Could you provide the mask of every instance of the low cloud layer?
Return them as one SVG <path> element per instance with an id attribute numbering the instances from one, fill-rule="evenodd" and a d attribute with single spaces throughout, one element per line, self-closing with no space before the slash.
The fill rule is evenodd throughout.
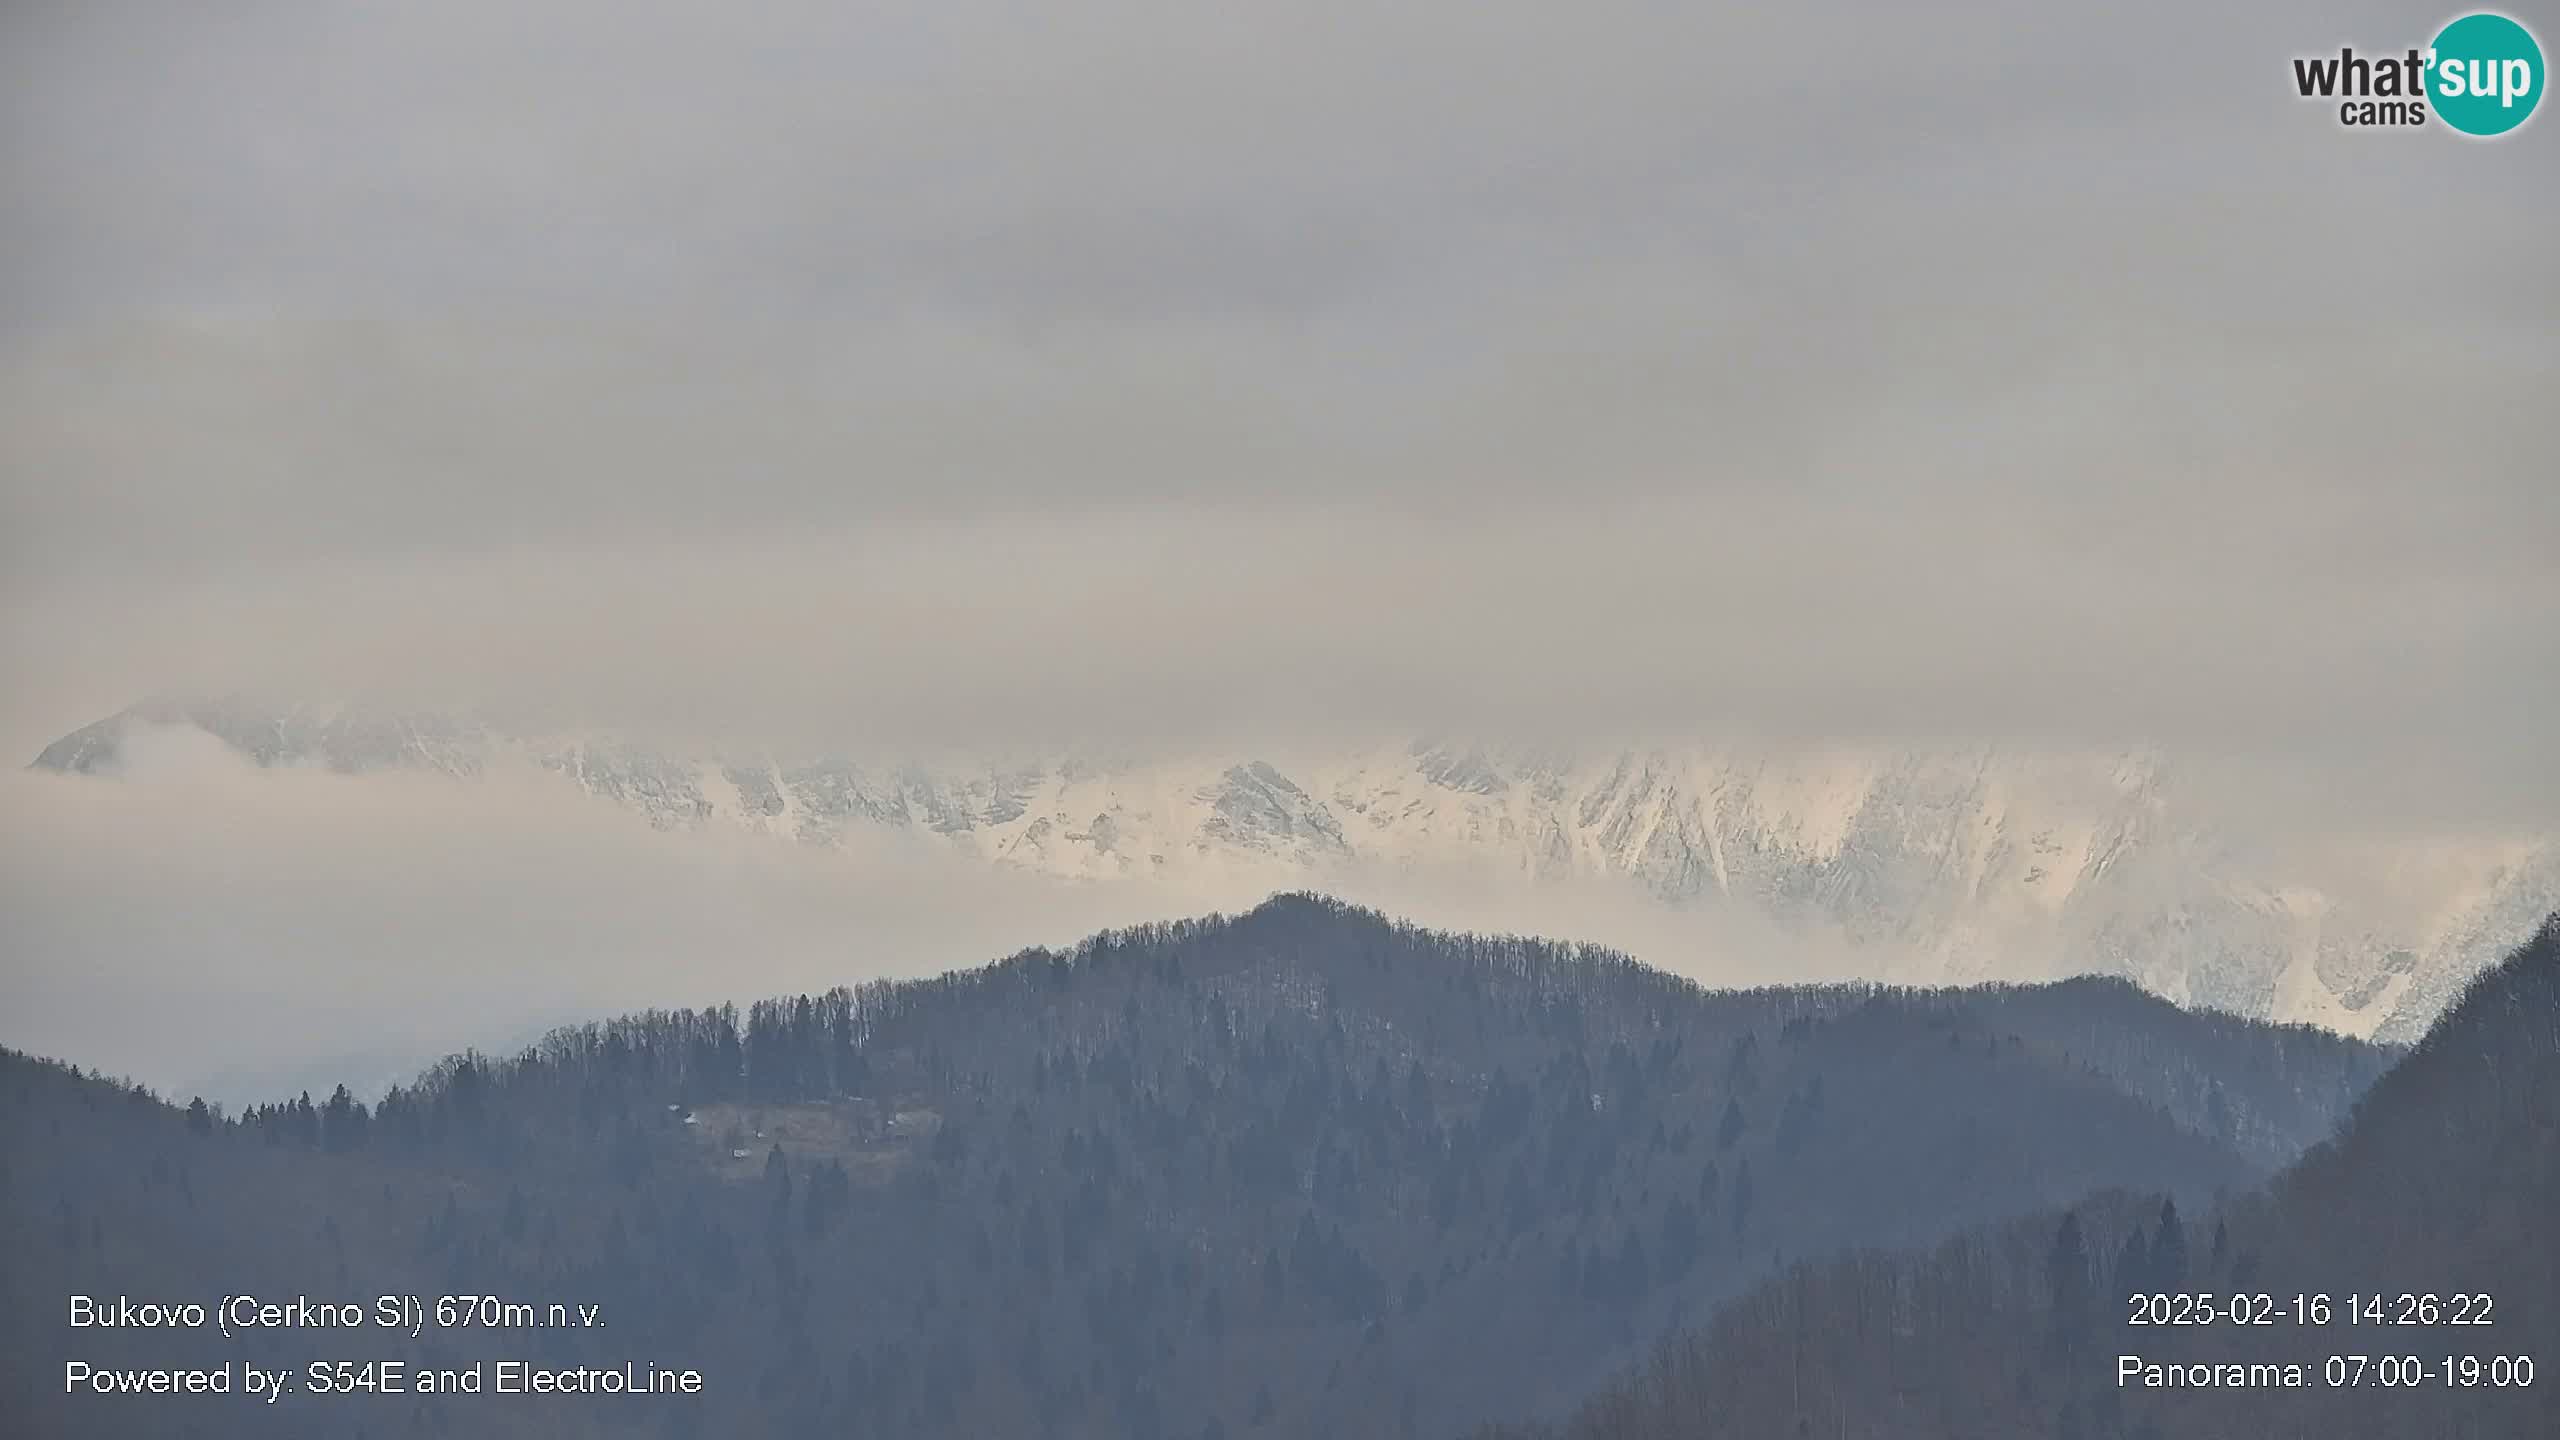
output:
<path id="1" fill-rule="evenodd" d="M 2405 6 L 2183 6 L 2101 18 L 2021 3 L 1731 13 L 1646 4 L 1012 4 L 456 4 L 418 7 L 10 5 L 0 22 L 0 733 L 15 756 L 148 693 L 358 697 L 745 743 L 883 754 L 1067 745 L 1249 749 L 1435 730 L 1592 743 L 1665 734 L 2170 746 L 2230 775 L 2229 798 L 2278 829 L 2560 825 L 2560 755 L 2541 732 L 2560 689 L 2559 445 L 2560 213 L 2548 119 L 2496 144 L 2349 130 L 2289 93 L 2290 56 L 2422 43 Z M 245 1021 L 272 977 L 323 1008 L 435 1037 L 479 1013 L 454 975 L 533 985 L 504 955 L 588 955 L 522 1012 L 704 996 L 682 969 L 765 925 L 772 981 L 1000 951 L 1023 928 L 951 918 L 1038 913 L 1041 937 L 1235 895 L 1026 902 L 764 860 L 701 873 L 636 839 L 529 816 L 499 853 L 432 794 L 381 814 L 316 780 L 194 805 L 29 777 L 8 787 L 10 925 L 12 1008 L 137 1069 L 162 1054 L 93 1015 L 102 998 Z"/>
<path id="2" fill-rule="evenodd" d="M 1595 743 L 1705 735 L 2170 747 L 2288 805 L 2318 805 L 2329 820 L 2549 823 L 2560 771 L 2539 733 L 2556 691 L 2546 637 L 2560 626 L 2560 582 L 2526 564 L 2462 559 L 2424 575 L 2309 548 L 2287 560 L 2225 536 L 2169 559 L 2107 534 L 2080 548 L 2053 545 L 2038 526 L 1975 515 L 1961 525 L 1914 497 L 1845 512 L 1794 503 L 1670 502 L 1527 522 L 1346 509 L 1221 516 L 1139 513 L 940 526 L 858 538 L 513 552 L 466 562 L 383 561 L 370 568 L 88 596 L 73 609 L 17 611 L 19 653 L 81 702 L 21 713 L 20 754 L 147 691 L 313 697 L 491 710 L 535 729 L 603 724 L 694 740 L 879 757 L 1040 747 L 1264 749 L 1433 732 Z"/>
<path id="3" fill-rule="evenodd" d="M 443 1055 L 470 1045 L 503 1053 L 550 1027 L 640 1008 L 713 1005 L 982 964 L 1032 945 L 1068 946 L 1096 929 L 1250 906 L 1305 877 L 1246 864 L 1190 869 L 1179 878 L 1075 885 L 969 859 L 887 831 L 857 831 L 841 850 L 718 831 L 663 833 L 538 771 L 461 785 L 439 777 L 258 770 L 200 731 L 136 729 L 116 779 L 19 772 L 0 776 L 0 909 L 10 916 L 11 963 L 0 980 L 0 1044 L 59 1055 L 181 1095 L 200 1092 L 236 1105 L 345 1081 L 367 1088 L 406 1080 Z M 1874 975 L 1894 959 L 1733 912 L 1670 912 L 1632 885 L 1593 881 L 1525 888 L 1505 874 L 1453 867 L 1329 877 L 1338 893 L 1440 927 L 1564 936 L 1617 946 L 1709 983 L 1737 985 Z"/>
<path id="4" fill-rule="evenodd" d="M 787 843 L 659 833 L 542 776 L 464 788 L 436 778 L 257 771 L 195 731 L 139 735 L 131 770 L 119 782 L 16 772 L 0 780 L 10 818 L 1 872 L 13 959 L 0 1000 L 8 1019 L 0 1040 L 170 1087 L 253 1099 L 306 1072 L 389 1081 L 468 1044 L 503 1050 L 552 1024 L 651 1006 L 707 1005 L 981 963 L 1033 943 L 1067 944 L 1094 928 L 1260 898 L 1256 891 L 1153 893 L 1145 886 L 1076 889 L 894 845 L 824 855 Z"/>

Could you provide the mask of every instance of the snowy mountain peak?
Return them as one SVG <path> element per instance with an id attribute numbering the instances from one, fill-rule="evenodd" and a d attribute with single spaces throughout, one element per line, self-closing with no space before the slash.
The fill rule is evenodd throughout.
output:
<path id="1" fill-rule="evenodd" d="M 2079 970 L 2124 975 L 2176 1000 L 2397 1039 L 2413 1038 L 2466 980 L 2560 905 L 2560 847 L 2549 838 L 2485 838 L 2469 846 L 2423 914 L 2381 913 L 2346 886 L 2323 890 L 2283 860 L 2230 844 L 2181 798 L 2170 761 L 2156 753 L 2031 753 L 1981 748 L 1901 751 L 1693 745 L 1577 755 L 1441 737 L 1278 764 L 1259 758 L 1104 763 L 1073 759 L 960 766 L 877 759 L 688 753 L 615 737 L 518 735 L 476 720 L 345 707 L 268 709 L 236 701 L 152 700 L 60 738 L 34 764 L 63 773 L 114 774 L 130 736 L 155 727 L 198 730 L 258 766 L 440 773 L 466 782 L 527 764 L 669 829 L 725 826 L 833 847 L 869 832 L 902 832 L 992 863 L 1091 881 L 1209 867 L 1259 866 L 1279 883 L 1321 886 L 1348 873 L 1440 866 L 1487 867 L 1527 884 L 1593 877 L 1633 881 L 1673 909 L 1728 906 L 1923 961 L 1926 979 L 2035 978 Z"/>

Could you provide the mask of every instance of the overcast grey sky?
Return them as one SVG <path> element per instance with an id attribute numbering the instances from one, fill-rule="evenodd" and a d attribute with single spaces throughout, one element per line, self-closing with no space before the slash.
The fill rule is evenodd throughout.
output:
<path id="1" fill-rule="evenodd" d="M 2169 744 L 2217 770 L 2264 822 L 2306 828 L 2560 826 L 2560 486 L 2560 121 L 2484 145 L 2433 132 L 2354 134 L 2288 93 L 2293 54 L 2406 48 L 2444 17 L 2381 4 L 1781 6 L 1752 11 L 1647 0 L 1186 3 L 150 3 L 14 0 L 0 32 L 0 753 L 17 756 L 152 691 L 383 699 L 848 751 L 1072 744 L 1254 746 L 1440 728 L 1538 740 L 1703 734 Z M 11 774 L 0 788 L 9 1042 L 232 1095 L 399 1067 L 556 1018 L 935 969 L 1125 921 L 1253 900 L 1264 883 L 1078 890 L 896 853 L 826 856 L 655 835 L 551 793 L 247 775 L 204 753 L 159 757 L 147 786 Z M 1618 940 L 1731 982 L 1847 962 L 1755 937 L 1729 945 L 1610 895 L 1520 894 L 1460 881 L 1396 890 L 1404 914 Z"/>
<path id="2" fill-rule="evenodd" d="M 2290 55 L 2418 44 L 2442 17 L 2381 5 L 2142 6 L 2112 17 L 2041 3 L 1741 9 L 1638 1 L 1373 4 L 446 3 L 427 5 L 13 3 L 0 26 L 0 466 L 5 466 L 5 737 L 18 755 L 149 690 L 213 688 L 531 707 L 566 719 L 874 745 L 1245 738 L 1356 728 L 2138 739 L 2265 757 L 2425 804 L 2549 816 L 2560 781 L 2545 725 L 2560 671 L 2560 407 L 2560 133 L 2548 118 L 2499 143 L 2348 129 L 2289 94 Z"/>

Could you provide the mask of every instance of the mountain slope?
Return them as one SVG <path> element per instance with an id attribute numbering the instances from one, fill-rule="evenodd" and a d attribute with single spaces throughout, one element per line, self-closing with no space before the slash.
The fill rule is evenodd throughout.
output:
<path id="1" fill-rule="evenodd" d="M 259 766 L 307 765 L 351 774 L 410 769 L 475 779 L 523 769 L 556 776 L 666 828 L 725 826 L 831 846 L 864 834 L 907 834 L 991 863 L 1088 880 L 1246 866 L 1278 888 L 1455 868 L 1529 882 L 1591 878 L 1634 881 L 1670 907 L 1727 907 L 1868 947 L 1871 974 L 1927 983 L 2115 973 L 2177 1001 L 2408 1042 L 2464 983 L 2560 901 L 2560 845 L 2547 836 L 2476 836 L 2435 857 L 2407 901 L 2384 906 L 2318 887 L 2308 867 L 2219 833 L 2159 755 L 1853 751 L 1698 745 L 1582 755 L 1441 741 L 1321 754 L 1282 765 L 1249 756 L 1110 764 L 1059 758 L 969 764 L 683 752 L 618 738 L 524 734 L 450 716 L 155 700 L 61 738 L 36 757 L 37 767 L 68 773 L 114 774 L 135 734 L 166 726 L 204 732 Z M 2363 862 L 2377 870 L 2409 869 L 2408 858 L 2380 845 Z"/>
<path id="2" fill-rule="evenodd" d="M 2195 1206 L 2266 1173 L 2207 1116 L 2147 1100 L 2140 1077 L 2203 1074 L 2285 1154 L 2327 1129 L 2390 1054 L 2336 1035 L 2181 1014 L 2116 982 L 1926 993 L 1859 987 L 1709 993 L 1599 950 L 1420 931 L 1298 896 L 1234 917 L 1104 934 L 1068 953 L 1031 952 L 976 972 L 719 1011 L 645 1015 L 559 1033 L 512 1061 L 458 1058 L 374 1110 L 304 1100 L 217 1123 L 20 1056 L 0 1067 L 0 1211 L 18 1233 L 49 1236 L 0 1277 L 0 1350 L 14 1394 L 43 1396 L 38 1434 L 128 1433 L 183 1418 L 207 1433 L 379 1433 L 622 1433 L 628 1409 L 313 1397 L 235 1411 L 58 1396 L 63 1361 L 134 1364 L 229 1353 L 205 1337 L 64 1331 L 62 1295 L 482 1293 L 603 1305 L 609 1330 L 436 1334 L 422 1347 L 368 1335 L 365 1351 L 455 1365 L 535 1347 L 553 1363 L 680 1363 L 713 1377 L 715 1404 L 644 1411 L 647 1427 L 712 1434 L 1413 1435 L 1557 1407 L 1788 1258 L 1911 1242 L 2138 1179 L 2165 1180 Z M 248 1352 L 278 1365 L 348 1350 L 343 1338 L 262 1333 Z"/>
<path id="3" fill-rule="evenodd" d="M 1926 1439 L 2018 1434 L 2109 1437 L 2443 1436 L 2511 1440 L 2560 1434 L 2560 1395 L 2549 1370 L 2560 1347 L 2560 1129 L 2560 915 L 2530 943 L 2475 984 L 2421 1045 L 2369 1090 L 2341 1135 L 2216 1216 L 2101 1195 L 2070 1212 L 1981 1231 L 1928 1254 L 1806 1265 L 1759 1289 L 1588 1402 L 1571 1424 L 1511 1433 L 1583 1440 L 1819 1434 Z M 2132 1295 L 2222 1296 L 2219 1323 L 2132 1325 Z M 2270 1296 L 2266 1324 L 2230 1324 L 2232 1296 Z"/>

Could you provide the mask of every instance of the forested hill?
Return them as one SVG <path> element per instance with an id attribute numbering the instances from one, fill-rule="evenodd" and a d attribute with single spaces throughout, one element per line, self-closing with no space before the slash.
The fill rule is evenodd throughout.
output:
<path id="1" fill-rule="evenodd" d="M 370 1109 L 343 1095 L 222 1116 L 19 1055 L 0 1063 L 0 1217 L 26 1238 L 0 1280 L 0 1365 L 35 1434 L 348 1434 L 1442 1435 L 1487 1419 L 1558 1413 L 1657 1342 L 1791 1262 L 1861 1247 L 1908 1246 L 2118 1186 L 2171 1191 L 2196 1211 L 2332 1130 L 2391 1053 L 2321 1032 L 2181 1012 L 2115 981 L 1928 993 L 1848 987 L 1713 993 L 1591 948 L 1422 931 L 1303 895 L 1238 916 L 1144 927 L 946 977 L 705 1011 L 644 1014 L 557 1033 L 519 1057 L 459 1056 Z M 290 1394 L 275 1405 L 62 1394 L 63 1366 L 397 1359 L 446 1365 L 528 1354 L 547 1363 L 693 1366 L 709 1379 L 703 1396 L 617 1400 Z M 606 1328 L 250 1336 L 67 1329 L 70 1293 L 212 1303 L 227 1293 L 365 1301 L 389 1291 L 600 1305 Z"/>
<path id="2" fill-rule="evenodd" d="M 1986 1229 L 1927 1253 L 1806 1264 L 1757 1289 L 1593 1399 L 1569 1425 L 1504 1432 L 1519 1440 L 1638 1440 L 1807 1435 L 1932 1440 L 1995 1436 L 2265 1438 L 2458 1436 L 2502 1440 L 2560 1435 L 2560 916 L 2526 947 L 2480 979 L 2412 1053 L 2371 1088 L 2340 1137 L 2216 1214 L 2113 1194 L 2065 1212 Z M 2220 1297 L 2216 1324 L 2131 1325 L 2135 1294 Z M 2271 1296 L 2270 1324 L 2233 1326 L 2231 1297 Z"/>

